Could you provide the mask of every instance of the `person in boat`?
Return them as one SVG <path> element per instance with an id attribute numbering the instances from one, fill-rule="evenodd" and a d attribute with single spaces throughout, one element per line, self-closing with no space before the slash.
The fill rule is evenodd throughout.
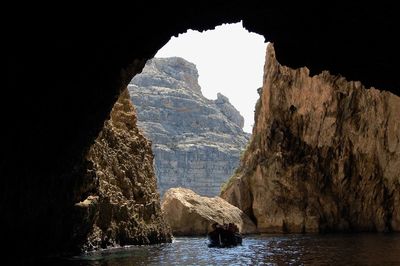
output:
<path id="1" fill-rule="evenodd" d="M 239 234 L 239 230 L 237 226 L 235 224 L 231 223 L 228 224 L 224 223 L 221 225 L 217 223 L 213 223 L 212 225 L 213 231 L 212 230 L 209 234 L 208 232 L 208 238 L 210 242 L 209 246 L 216 246 L 223 247 L 234 246 L 238 244 L 241 244 L 241 235 Z"/>
<path id="2" fill-rule="evenodd" d="M 220 237 L 223 233 L 224 230 L 222 226 L 217 223 L 213 223 L 212 225 L 212 229 L 213 229 L 209 234 L 208 232 L 208 237 L 211 239 L 216 239 Z"/>
<path id="3" fill-rule="evenodd" d="M 233 223 L 229 223 L 228 226 L 227 230 L 228 230 L 233 233 L 238 233 L 239 231 L 238 226 L 237 228 L 236 224 Z"/>

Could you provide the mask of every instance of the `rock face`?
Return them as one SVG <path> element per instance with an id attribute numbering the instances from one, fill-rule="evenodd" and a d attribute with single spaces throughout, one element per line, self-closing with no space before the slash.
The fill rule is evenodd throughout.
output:
<path id="1" fill-rule="evenodd" d="M 372 88 L 367 89 L 359 82 L 347 81 L 342 77 L 333 76 L 326 72 L 310 77 L 308 68 L 292 69 L 281 65 L 276 61 L 274 48 L 270 44 L 267 50 L 263 89 L 256 107 L 255 122 L 251 142 L 243 157 L 240 167 L 223 192 L 222 197 L 248 214 L 257 224 L 258 230 L 265 232 L 310 232 L 333 231 L 400 231 L 400 98 L 393 94 Z"/>
<path id="2" fill-rule="evenodd" d="M 136 114 L 129 97 L 129 93 L 126 89 L 117 101 L 112 110 L 110 119 L 104 123 L 104 127 L 100 134 L 91 147 L 87 156 L 88 164 L 86 175 L 87 182 L 85 190 L 90 191 L 82 201 L 75 204 L 76 212 L 80 219 L 86 221 L 79 227 L 75 228 L 75 235 L 83 251 L 111 246 L 131 244 L 147 244 L 171 241 L 170 231 L 161 214 L 160 201 L 156 186 L 156 179 L 153 169 L 153 156 L 150 144 L 136 127 Z"/>
<path id="3" fill-rule="evenodd" d="M 228 98 L 220 93 L 217 93 L 217 99 L 214 101 L 216 105 L 225 116 L 231 121 L 237 125 L 241 128 L 243 128 L 244 124 L 244 119 L 236 109 L 230 103 Z"/>
<path id="4" fill-rule="evenodd" d="M 0 214 L 0 228 L 7 228 L 2 231 L 3 254 L 13 254 L 16 247 L 24 252 L 19 257 L 46 255 L 65 251 L 71 239 L 72 206 L 81 199 L 73 197 L 81 190 L 79 177 L 76 173 L 87 151 L 100 132 L 121 90 L 126 87 L 133 76 L 143 68 L 141 62 L 151 58 L 170 38 L 191 29 L 200 31 L 209 30 L 222 23 L 234 23 L 241 20 L 247 30 L 264 35 L 268 39 L 280 45 L 276 47 L 280 62 L 296 67 L 307 65 L 313 73 L 319 73 L 321 69 L 328 69 L 333 73 L 340 73 L 353 80 L 360 80 L 365 84 L 390 89 L 400 95 L 399 63 L 400 59 L 399 19 L 396 2 L 380 1 L 347 1 L 345 6 L 339 1 L 332 2 L 329 7 L 312 2 L 300 1 L 295 5 L 275 1 L 273 5 L 268 1 L 212 1 L 212 9 L 208 1 L 198 1 L 188 5 L 182 5 L 181 1 L 167 1 L 162 4 L 156 4 L 152 1 L 143 1 L 135 5 L 135 16 L 131 15 L 133 9 L 117 7 L 127 13 L 115 20 L 103 18 L 111 14 L 111 8 L 102 12 L 83 12 L 71 18 L 71 12 L 51 12 L 43 8 L 34 9 L 20 5 L 6 9 L 11 21 L 2 33 L 4 59 L 6 70 L 2 85 L 0 111 L 2 115 L 2 124 L 0 132 Z M 130 67 L 136 62 L 136 67 Z"/>
<path id="5" fill-rule="evenodd" d="M 138 126 L 142 128 L 152 142 L 153 149 L 155 156 L 156 174 L 161 195 L 170 187 L 187 187 L 202 195 L 214 196 L 219 194 L 221 186 L 232 174 L 239 162 L 240 154 L 244 149 L 250 135 L 242 131 L 244 121 L 242 116 L 229 102 L 228 98 L 219 93 L 217 100 L 208 100 L 202 95 L 198 80 L 198 74 L 195 65 L 181 58 L 156 58 L 148 61 L 142 73 L 134 77 L 128 88 L 133 102 L 138 111 Z"/>
<path id="6" fill-rule="evenodd" d="M 230 204 L 218 196 L 212 198 L 199 196 L 190 189 L 182 188 L 171 188 L 164 195 L 162 203 L 162 209 L 165 215 L 165 217 L 172 229 L 174 235 L 204 235 L 213 230 L 212 229 L 211 225 L 216 222 L 220 224 L 233 222 L 239 227 L 239 231 L 244 234 L 252 233 L 256 233 L 256 227 L 249 217 L 238 208 Z"/>

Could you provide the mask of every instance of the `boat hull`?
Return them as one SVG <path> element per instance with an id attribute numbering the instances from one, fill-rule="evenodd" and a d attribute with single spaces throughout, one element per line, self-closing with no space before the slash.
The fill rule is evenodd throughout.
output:
<path id="1" fill-rule="evenodd" d="M 227 232 L 221 231 L 223 232 L 217 232 L 213 234 L 209 233 L 208 238 L 209 242 L 208 247 L 219 247 L 223 248 L 228 247 L 232 247 L 243 244 L 242 243 L 242 237 L 241 235 L 237 233 Z"/>

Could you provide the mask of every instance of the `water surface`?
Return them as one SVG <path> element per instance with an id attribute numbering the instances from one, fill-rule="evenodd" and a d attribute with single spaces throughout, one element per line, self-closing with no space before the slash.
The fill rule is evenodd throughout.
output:
<path id="1" fill-rule="evenodd" d="M 207 241 L 206 237 L 175 238 L 173 243 L 148 246 L 136 246 L 96 252 L 70 258 L 59 259 L 56 265 L 182 265 L 336 265 L 400 265 L 400 234 L 342 234 L 338 235 L 266 235 L 248 236 L 243 239 L 243 245 L 237 247 L 224 249 L 207 247 Z"/>

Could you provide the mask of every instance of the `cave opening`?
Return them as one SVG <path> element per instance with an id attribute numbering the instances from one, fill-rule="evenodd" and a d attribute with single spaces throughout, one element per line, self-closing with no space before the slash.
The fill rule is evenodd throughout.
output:
<path id="1" fill-rule="evenodd" d="M 169 1 L 164 7 L 150 2 L 148 7 L 139 8 L 133 17 L 131 8 L 128 16 L 120 16 L 118 20 L 104 20 L 105 16 L 96 12 L 84 14 L 85 20 L 63 16 L 58 12 L 46 12 L 41 21 L 37 12 L 29 12 L 28 16 L 22 16 L 19 8 L 14 20 L 21 22 L 19 27 L 12 20 L 7 26 L 17 26 L 16 30 L 6 29 L 4 37 L 7 75 L 2 92 L 2 116 L 0 175 L 2 179 L 0 208 L 2 215 L 1 228 L 5 228 L 2 241 L 7 244 L 4 253 L 12 254 L 16 247 L 25 253 L 18 256 L 32 256 L 55 253 L 76 248 L 80 243 L 71 242 L 72 234 L 84 240 L 86 231 L 91 226 L 79 216 L 75 216 L 74 203 L 82 199 L 82 207 L 89 207 L 87 214 L 96 214 L 92 205 L 80 196 L 95 189 L 95 183 L 83 178 L 91 165 L 86 164 L 85 155 L 99 133 L 121 91 L 129 81 L 170 37 L 189 28 L 202 30 L 209 29 L 223 22 L 235 22 L 242 18 L 247 29 L 261 34 L 276 44 L 276 52 L 282 64 L 294 67 L 307 66 L 313 74 L 328 69 L 334 74 L 340 74 L 352 80 L 361 80 L 367 85 L 387 89 L 399 95 L 398 64 L 399 60 L 398 17 L 395 6 L 384 3 L 379 5 L 348 3 L 344 6 L 339 2 L 330 6 L 300 3 L 298 7 L 260 2 L 250 3 L 240 1 L 226 2 L 216 1 L 210 6 L 207 2 L 196 5 L 173 5 Z M 81 231 L 73 231 L 75 225 L 82 226 Z M 108 205 L 98 204 L 102 208 L 109 210 Z M 149 13 L 153 23 L 142 23 L 149 20 Z M 124 218 L 126 209 L 122 209 L 121 213 Z M 52 19 L 46 19 L 51 13 Z M 149 203 L 148 208 L 155 207 Z"/>
<path id="2" fill-rule="evenodd" d="M 256 88 L 262 87 L 263 69 L 267 44 L 263 36 L 247 31 L 241 21 L 237 23 L 220 25 L 211 30 L 201 32 L 191 29 L 170 39 L 145 66 L 141 73 L 136 75 L 128 86 L 132 102 L 137 110 L 138 126 L 151 141 L 155 159 L 155 168 L 160 194 L 163 195 L 169 188 L 178 187 L 188 188 L 203 196 L 216 196 L 220 194 L 221 187 L 233 174 L 239 163 L 240 156 L 243 152 L 251 135 L 254 118 L 254 108 L 259 95 Z"/>

